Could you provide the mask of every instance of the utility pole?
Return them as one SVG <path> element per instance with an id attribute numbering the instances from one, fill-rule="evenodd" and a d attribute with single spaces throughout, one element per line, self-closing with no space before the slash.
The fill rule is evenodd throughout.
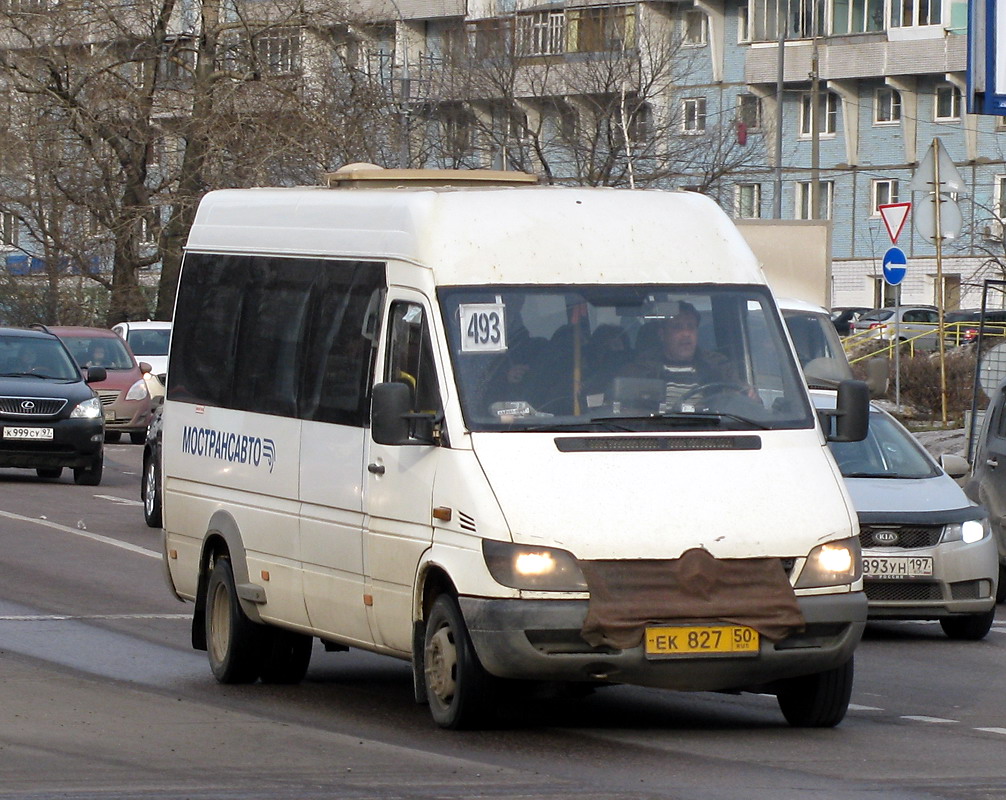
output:
<path id="1" fill-rule="evenodd" d="M 777 66 L 776 101 L 775 161 L 775 170 L 773 204 L 773 217 L 780 220 L 782 216 L 782 163 L 783 141 L 783 111 L 785 72 L 785 42 L 786 38 L 785 23 L 785 15 L 781 4 L 782 0 L 776 0 L 775 4 L 778 45 Z"/>

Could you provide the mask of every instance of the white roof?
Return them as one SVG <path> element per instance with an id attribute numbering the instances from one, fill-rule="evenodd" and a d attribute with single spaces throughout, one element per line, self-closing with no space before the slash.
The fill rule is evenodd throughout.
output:
<path id="1" fill-rule="evenodd" d="M 764 275 L 746 242 L 721 209 L 709 198 L 689 192 L 540 186 L 460 188 L 272 188 L 214 191 L 203 197 L 188 239 L 188 249 L 196 251 L 314 255 L 373 260 L 396 259 L 432 268 L 437 285 L 496 283 L 764 283 Z"/>

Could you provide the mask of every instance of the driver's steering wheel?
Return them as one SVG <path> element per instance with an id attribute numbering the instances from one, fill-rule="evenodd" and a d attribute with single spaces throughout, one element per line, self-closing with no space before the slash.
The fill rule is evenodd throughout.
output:
<path id="1" fill-rule="evenodd" d="M 738 382 L 726 381 L 716 381 L 698 385 L 687 391 L 679 397 L 675 404 L 678 409 L 694 397 L 701 395 L 705 397 L 709 397 L 730 392 L 734 392 L 740 394 L 745 394 L 748 390 L 747 386 Z"/>

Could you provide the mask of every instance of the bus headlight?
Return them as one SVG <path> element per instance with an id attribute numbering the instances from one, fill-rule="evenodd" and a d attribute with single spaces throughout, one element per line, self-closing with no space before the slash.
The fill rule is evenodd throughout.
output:
<path id="1" fill-rule="evenodd" d="M 483 554 L 490 573 L 498 583 L 515 589 L 538 591 L 587 591 L 586 582 L 574 556 L 565 550 L 553 548 L 514 544 L 490 540 L 482 540 Z"/>
<path id="2" fill-rule="evenodd" d="M 818 545 L 809 554 L 796 584 L 796 588 L 812 588 L 851 584 L 860 578 L 862 569 L 861 549 L 857 537 Z"/>

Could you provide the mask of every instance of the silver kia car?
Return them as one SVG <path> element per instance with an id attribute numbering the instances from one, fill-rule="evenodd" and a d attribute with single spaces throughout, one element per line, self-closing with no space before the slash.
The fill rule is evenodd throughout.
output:
<path id="1" fill-rule="evenodd" d="M 986 636 L 994 620 L 999 561 L 984 507 L 972 503 L 952 476 L 963 477 L 968 464 L 957 456 L 944 456 L 939 464 L 895 418 L 872 403 L 868 436 L 862 442 L 832 442 L 828 444 L 844 477 L 859 518 L 865 592 L 868 599 L 869 620 L 937 620 L 948 637 L 975 641 Z M 814 391 L 817 408 L 835 408 L 835 392 Z"/>

